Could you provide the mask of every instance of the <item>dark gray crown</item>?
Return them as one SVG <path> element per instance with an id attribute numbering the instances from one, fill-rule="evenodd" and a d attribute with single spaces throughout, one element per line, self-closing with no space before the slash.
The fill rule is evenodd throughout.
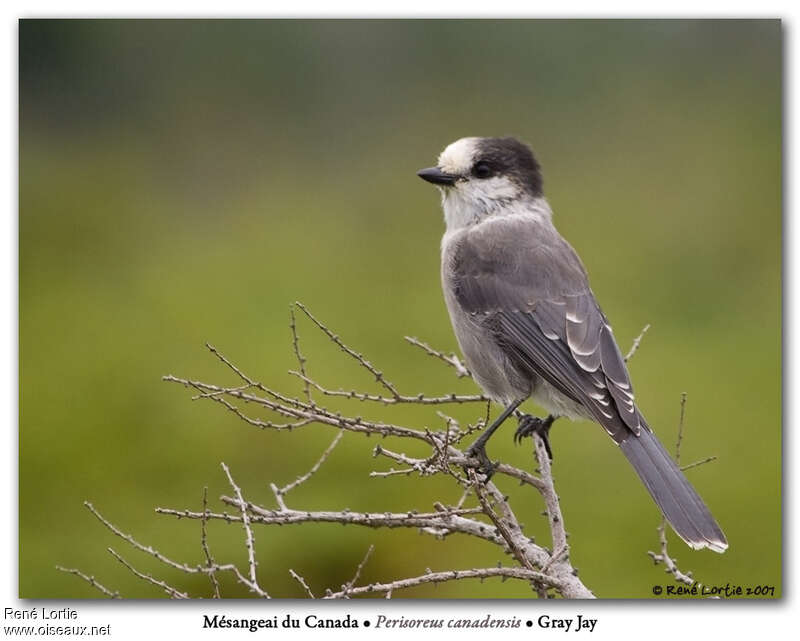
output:
<path id="1" fill-rule="evenodd" d="M 542 195 L 543 182 L 540 167 L 529 146 L 512 137 L 504 137 L 500 138 L 481 138 L 477 146 L 477 150 L 473 163 L 473 167 L 481 162 L 486 163 L 492 171 L 492 175 L 500 175 L 507 176 L 526 190 L 530 195 L 538 197 Z"/>

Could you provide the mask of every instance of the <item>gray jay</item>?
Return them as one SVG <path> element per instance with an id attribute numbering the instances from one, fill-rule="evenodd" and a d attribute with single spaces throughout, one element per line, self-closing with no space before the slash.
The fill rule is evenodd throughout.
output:
<path id="1" fill-rule="evenodd" d="M 581 260 L 552 224 L 552 212 L 543 194 L 540 166 L 527 146 L 513 138 L 463 138 L 449 145 L 439 157 L 437 166 L 419 171 L 417 175 L 440 188 L 446 228 L 441 245 L 441 276 L 446 304 L 457 340 L 475 380 L 490 398 L 505 407 L 503 413 L 471 446 L 467 454 L 478 458 L 487 476 L 494 470 L 484 450 L 489 436 L 529 397 L 551 413 L 546 420 L 522 414 L 515 439 L 536 432 L 543 437 L 549 453 L 548 431 L 555 417 L 587 418 L 600 424 L 620 448 L 677 534 L 692 548 L 723 552 L 728 546 L 726 538 L 705 504 L 653 433 L 635 403 L 628 371 L 607 319 L 595 299 Z"/>

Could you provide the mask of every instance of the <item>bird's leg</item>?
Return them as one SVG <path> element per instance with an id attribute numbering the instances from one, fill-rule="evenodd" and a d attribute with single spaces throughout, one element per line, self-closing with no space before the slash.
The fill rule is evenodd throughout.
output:
<path id="1" fill-rule="evenodd" d="M 520 399 L 510 404 L 503 412 L 481 435 L 469 448 L 466 453 L 467 457 L 476 457 L 480 462 L 480 471 L 486 475 L 486 481 L 490 479 L 494 472 L 497 464 L 492 464 L 486 452 L 485 447 L 487 442 L 492 435 L 500 426 L 517 408 L 525 399 Z"/>
<path id="2" fill-rule="evenodd" d="M 551 461 L 553 460 L 552 450 L 549 441 L 549 431 L 553 423 L 557 417 L 550 415 L 544 419 L 527 414 L 523 414 L 519 416 L 519 424 L 514 436 L 515 443 L 520 443 L 523 438 L 537 434 L 542 440 L 548 455 Z"/>

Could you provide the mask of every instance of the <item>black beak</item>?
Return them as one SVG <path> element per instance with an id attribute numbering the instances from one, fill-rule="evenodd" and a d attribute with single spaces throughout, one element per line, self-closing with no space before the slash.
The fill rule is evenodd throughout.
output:
<path id="1" fill-rule="evenodd" d="M 453 185 L 458 177 L 456 176 L 445 173 L 437 167 L 432 167 L 423 169 L 417 172 L 417 175 L 425 181 L 438 185 Z"/>

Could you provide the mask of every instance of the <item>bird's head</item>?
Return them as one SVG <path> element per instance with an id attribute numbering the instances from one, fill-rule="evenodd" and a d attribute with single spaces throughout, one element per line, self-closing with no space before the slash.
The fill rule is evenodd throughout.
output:
<path id="1" fill-rule="evenodd" d="M 478 223 L 491 215 L 514 213 L 523 204 L 542 200 L 542 179 L 539 165 L 528 146 L 513 138 L 486 138 L 470 137 L 460 139 L 446 147 L 440 155 L 436 166 L 420 170 L 417 175 L 440 188 L 442 195 L 442 202 L 448 229 L 452 229 Z"/>

